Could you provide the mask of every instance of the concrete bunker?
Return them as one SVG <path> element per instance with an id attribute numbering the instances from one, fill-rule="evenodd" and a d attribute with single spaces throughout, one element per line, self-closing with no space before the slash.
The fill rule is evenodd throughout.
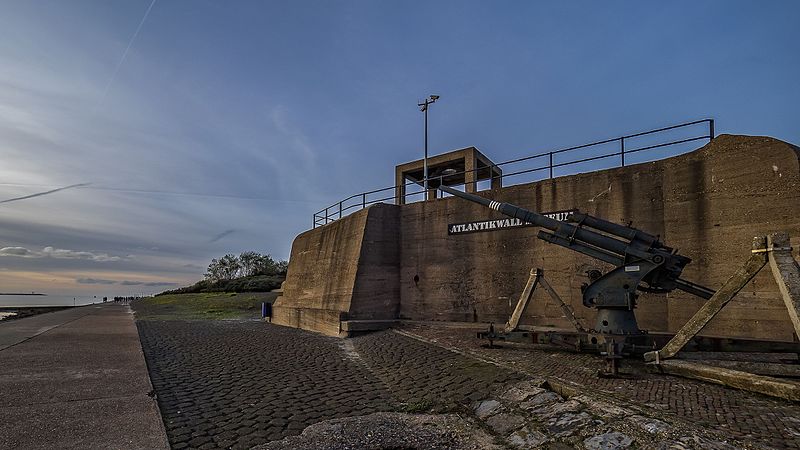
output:
<path id="1" fill-rule="evenodd" d="M 475 322 L 505 322 L 512 310 L 509 299 L 518 299 L 532 267 L 545 267 L 552 284 L 585 324 L 594 322 L 593 312 L 581 306 L 580 287 L 588 270 L 609 270 L 597 262 L 536 240 L 534 231 L 526 227 L 495 228 L 490 231 L 449 235 L 449 224 L 500 220 L 500 215 L 449 197 L 407 204 L 377 204 L 296 237 L 283 296 L 275 304 L 273 322 L 341 336 L 359 330 L 383 328 L 403 319 Z M 497 186 L 485 195 L 538 211 L 561 211 L 573 208 L 619 223 L 632 223 L 638 228 L 660 236 L 694 260 L 684 273 L 694 281 L 717 289 L 748 251 L 753 236 L 784 230 L 790 234 L 796 257 L 800 241 L 800 169 L 798 148 L 773 138 L 723 135 L 693 152 L 657 161 L 506 187 Z M 791 341 L 795 336 L 776 286 L 761 274 L 746 285 L 741 293 L 756 302 L 733 302 L 702 332 L 711 335 Z M 637 312 L 641 328 L 675 333 L 700 307 L 703 301 L 678 292 L 666 294 L 642 294 Z M 523 326 L 569 327 L 559 307 L 543 298 L 520 319 Z"/>

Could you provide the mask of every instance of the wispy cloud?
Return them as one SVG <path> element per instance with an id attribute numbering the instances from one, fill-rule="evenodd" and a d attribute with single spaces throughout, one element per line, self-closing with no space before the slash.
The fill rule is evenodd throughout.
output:
<path id="1" fill-rule="evenodd" d="M 136 281 L 124 280 L 118 283 L 121 285 L 128 286 L 139 286 L 158 287 L 173 286 L 177 283 L 167 282 L 148 282 Z"/>
<path id="2" fill-rule="evenodd" d="M 139 34 L 151 11 L 157 0 L 153 0 L 145 12 L 135 31 L 129 41 L 113 72 L 106 85 L 101 98 L 101 102 L 105 100 L 107 94 L 109 89 L 117 75 L 129 52 L 132 46 Z"/>
<path id="3" fill-rule="evenodd" d="M 13 202 L 28 199 L 42 196 L 51 194 L 65 190 L 75 188 L 86 186 L 88 186 L 92 183 L 79 183 L 81 184 L 76 184 L 54 189 L 51 190 L 14 198 L 4 200 L 0 201 L 0 204 Z"/>
<path id="4" fill-rule="evenodd" d="M 41 255 L 27 249 L 23 247 L 5 247 L 0 249 L 0 256 L 6 256 L 29 257 L 38 257 Z"/>
<path id="5" fill-rule="evenodd" d="M 161 287 L 174 286 L 178 283 L 170 282 L 155 281 L 153 282 L 145 281 L 117 280 L 94 278 L 77 278 L 75 281 L 80 284 L 114 285 L 131 286 Z"/>
<path id="6" fill-rule="evenodd" d="M 80 284 L 94 284 L 109 285 L 116 284 L 117 282 L 113 280 L 102 279 L 88 278 L 79 278 L 75 281 Z"/>
<path id="7" fill-rule="evenodd" d="M 97 253 L 86 251 L 80 251 L 65 249 L 59 249 L 51 246 L 47 246 L 40 251 L 34 251 L 24 247 L 8 247 L 0 248 L 0 256 L 9 256 L 31 258 L 77 259 L 82 260 L 88 260 L 100 262 L 115 262 L 134 258 L 133 254 L 124 257 L 107 255 L 107 253 Z"/>
<path id="8" fill-rule="evenodd" d="M 218 241 L 222 239 L 227 236 L 228 236 L 237 231 L 238 230 L 232 229 L 228 229 L 221 233 L 220 233 L 212 238 L 212 239 L 207 242 L 209 243 L 213 243 Z"/>

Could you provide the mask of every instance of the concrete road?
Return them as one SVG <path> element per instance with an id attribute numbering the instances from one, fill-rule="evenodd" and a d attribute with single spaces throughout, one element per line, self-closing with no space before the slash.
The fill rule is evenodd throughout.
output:
<path id="1" fill-rule="evenodd" d="M 0 444 L 0 448 L 32 449 L 39 448 L 123 449 L 152 449 L 169 448 L 155 400 L 150 395 L 152 390 L 133 317 L 128 307 L 116 303 L 81 307 L 0 323 Z"/>

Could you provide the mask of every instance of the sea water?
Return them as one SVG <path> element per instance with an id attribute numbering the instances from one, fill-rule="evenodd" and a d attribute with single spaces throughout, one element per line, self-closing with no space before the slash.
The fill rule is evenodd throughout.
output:
<path id="1" fill-rule="evenodd" d="M 88 304 L 102 302 L 102 296 L 84 295 L 75 295 L 49 294 L 47 295 L 0 295 L 0 307 L 20 307 L 43 306 L 75 306 Z M 110 296 L 109 301 L 114 300 Z"/>

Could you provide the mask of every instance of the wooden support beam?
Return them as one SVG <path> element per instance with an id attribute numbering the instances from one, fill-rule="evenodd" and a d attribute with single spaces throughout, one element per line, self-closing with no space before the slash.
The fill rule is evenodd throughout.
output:
<path id="1" fill-rule="evenodd" d="M 577 331 L 581 332 L 585 332 L 587 331 L 580 323 L 574 314 L 574 312 L 570 306 L 566 304 L 544 278 L 543 275 L 540 280 L 543 287 L 548 293 L 551 297 L 560 307 L 565 316 L 573 325 Z"/>
<path id="2" fill-rule="evenodd" d="M 788 232 L 780 232 L 767 235 L 767 248 L 771 249 L 769 261 L 772 272 L 777 283 L 791 320 L 793 324 L 796 336 L 800 338 L 800 267 L 792 256 Z"/>
<path id="3" fill-rule="evenodd" d="M 522 315 L 530 302 L 533 293 L 541 275 L 540 269 L 531 269 L 529 278 L 517 304 L 511 316 L 506 324 L 505 329 L 506 332 L 511 332 L 517 329 Z"/>
<path id="4" fill-rule="evenodd" d="M 675 360 L 667 360 L 651 366 L 664 373 L 692 378 L 771 396 L 794 401 L 800 401 L 800 383 L 757 375 L 741 371 L 718 367 L 709 366 L 698 362 Z"/>
<path id="5" fill-rule="evenodd" d="M 695 314 L 676 334 L 663 348 L 657 351 L 649 352 L 644 355 L 645 361 L 658 361 L 674 357 L 693 337 L 697 335 L 736 294 L 766 265 L 768 257 L 765 250 L 766 240 L 763 236 L 754 239 L 753 252 L 747 262 L 733 275 L 725 283 Z"/>

